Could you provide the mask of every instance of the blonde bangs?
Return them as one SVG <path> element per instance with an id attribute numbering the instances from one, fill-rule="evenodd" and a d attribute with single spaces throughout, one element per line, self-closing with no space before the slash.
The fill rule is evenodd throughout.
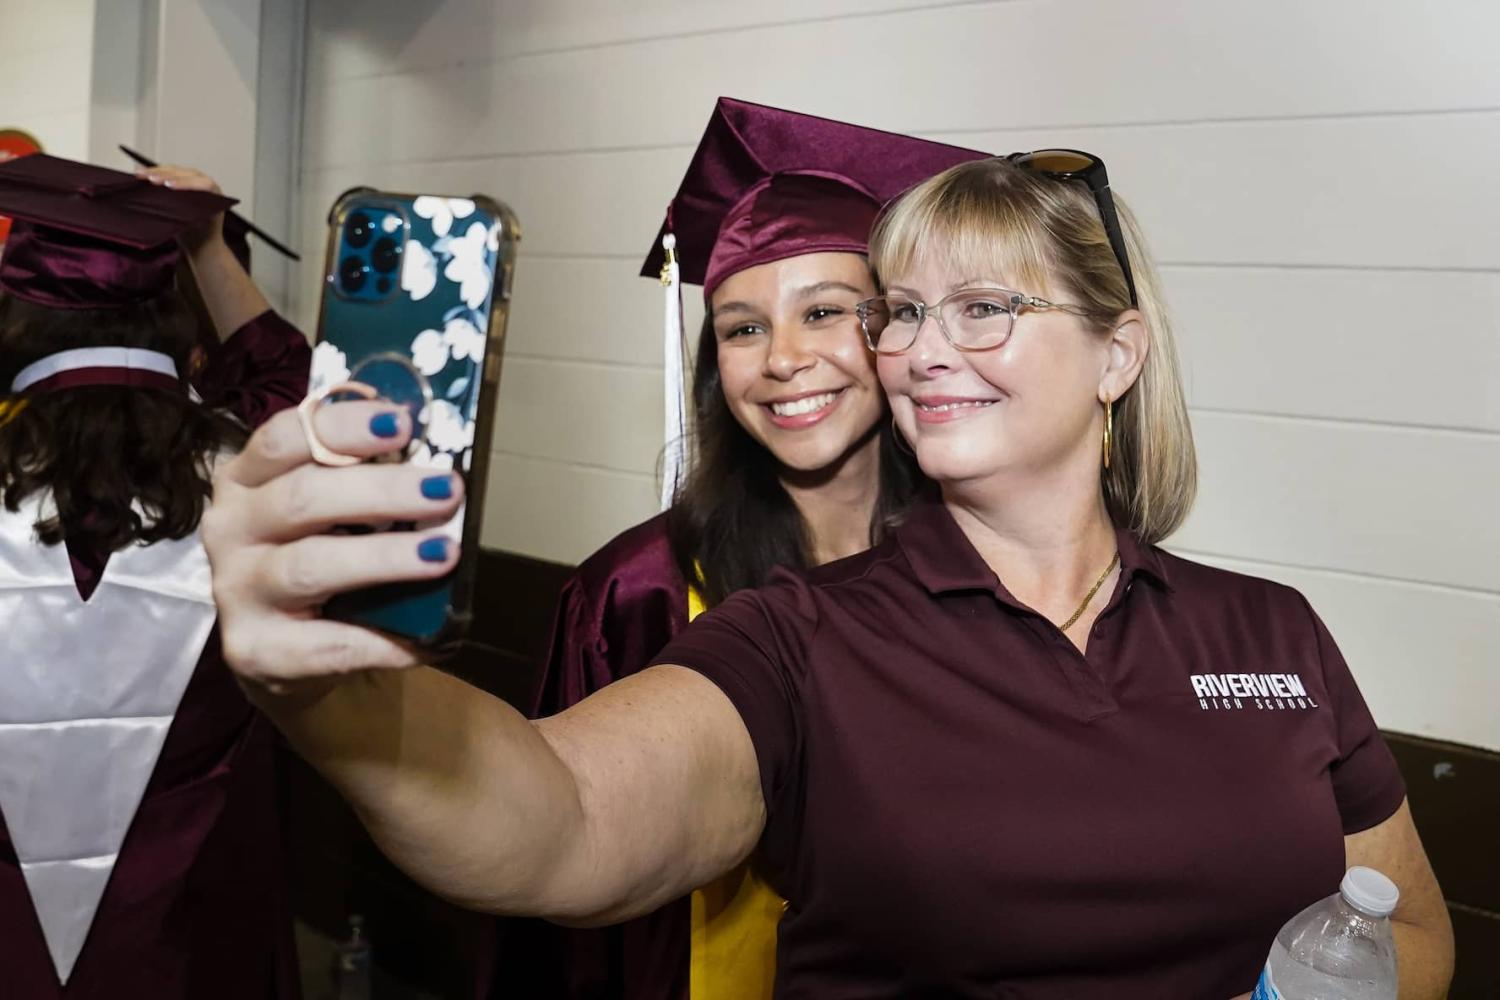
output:
<path id="1" fill-rule="evenodd" d="M 931 264 L 952 273 L 1042 295 L 1055 291 L 1046 287 L 1050 267 L 1047 232 L 1036 212 L 1027 211 L 1020 199 L 997 197 L 993 183 L 976 184 L 974 174 L 950 171 L 922 183 L 902 196 L 879 220 L 871 236 L 870 261 L 880 286 Z"/>

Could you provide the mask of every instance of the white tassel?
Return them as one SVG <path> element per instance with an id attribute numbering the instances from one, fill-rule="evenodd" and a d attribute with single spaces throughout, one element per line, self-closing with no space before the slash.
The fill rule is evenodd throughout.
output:
<path id="1" fill-rule="evenodd" d="M 686 474 L 685 437 L 686 433 L 685 360 L 686 350 L 682 308 L 680 269 L 677 257 L 675 235 L 669 232 L 664 235 L 662 243 L 665 253 L 661 274 L 665 300 L 664 321 L 664 459 L 660 505 L 663 511 L 670 507 Z"/>

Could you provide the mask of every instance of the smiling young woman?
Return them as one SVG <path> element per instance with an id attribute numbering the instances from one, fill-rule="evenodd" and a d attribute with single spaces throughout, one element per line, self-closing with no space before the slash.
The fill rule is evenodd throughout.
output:
<path id="1" fill-rule="evenodd" d="M 742 587 L 758 585 L 775 565 L 805 567 L 860 552 L 878 538 L 908 501 L 917 481 L 912 461 L 896 447 L 883 394 L 854 309 L 876 289 L 863 255 L 825 250 L 754 265 L 728 276 L 712 293 L 700 343 L 694 395 L 699 430 L 694 472 L 668 518 L 680 567 L 696 566 L 704 594 L 712 604 Z"/>

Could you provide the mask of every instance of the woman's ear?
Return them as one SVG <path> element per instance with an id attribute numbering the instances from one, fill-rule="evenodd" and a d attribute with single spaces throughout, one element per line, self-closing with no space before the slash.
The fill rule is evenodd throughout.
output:
<path id="1" fill-rule="evenodd" d="M 1100 402 L 1113 402 L 1123 396 L 1135 383 L 1143 368 L 1150 349 L 1150 334 L 1143 314 L 1132 308 L 1120 314 L 1113 323 L 1109 336 L 1107 363 L 1101 377 L 1098 391 Z"/>

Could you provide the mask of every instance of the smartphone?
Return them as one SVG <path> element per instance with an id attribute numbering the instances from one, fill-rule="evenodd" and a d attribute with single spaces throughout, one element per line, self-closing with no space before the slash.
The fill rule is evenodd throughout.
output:
<path id="1" fill-rule="evenodd" d="M 408 195 L 361 188 L 343 194 L 330 210 L 324 278 L 309 390 L 316 394 L 343 381 L 372 386 L 380 396 L 409 410 L 414 433 L 403 459 L 415 465 L 459 472 L 465 483 L 465 504 L 449 522 L 364 526 L 345 531 L 400 529 L 447 533 L 461 548 L 456 569 L 439 580 L 395 583 L 339 595 L 325 604 L 324 616 L 367 625 L 413 640 L 428 649 L 452 647 L 464 636 L 470 623 L 481 519 L 519 227 L 516 217 L 504 204 L 484 196 Z"/>

